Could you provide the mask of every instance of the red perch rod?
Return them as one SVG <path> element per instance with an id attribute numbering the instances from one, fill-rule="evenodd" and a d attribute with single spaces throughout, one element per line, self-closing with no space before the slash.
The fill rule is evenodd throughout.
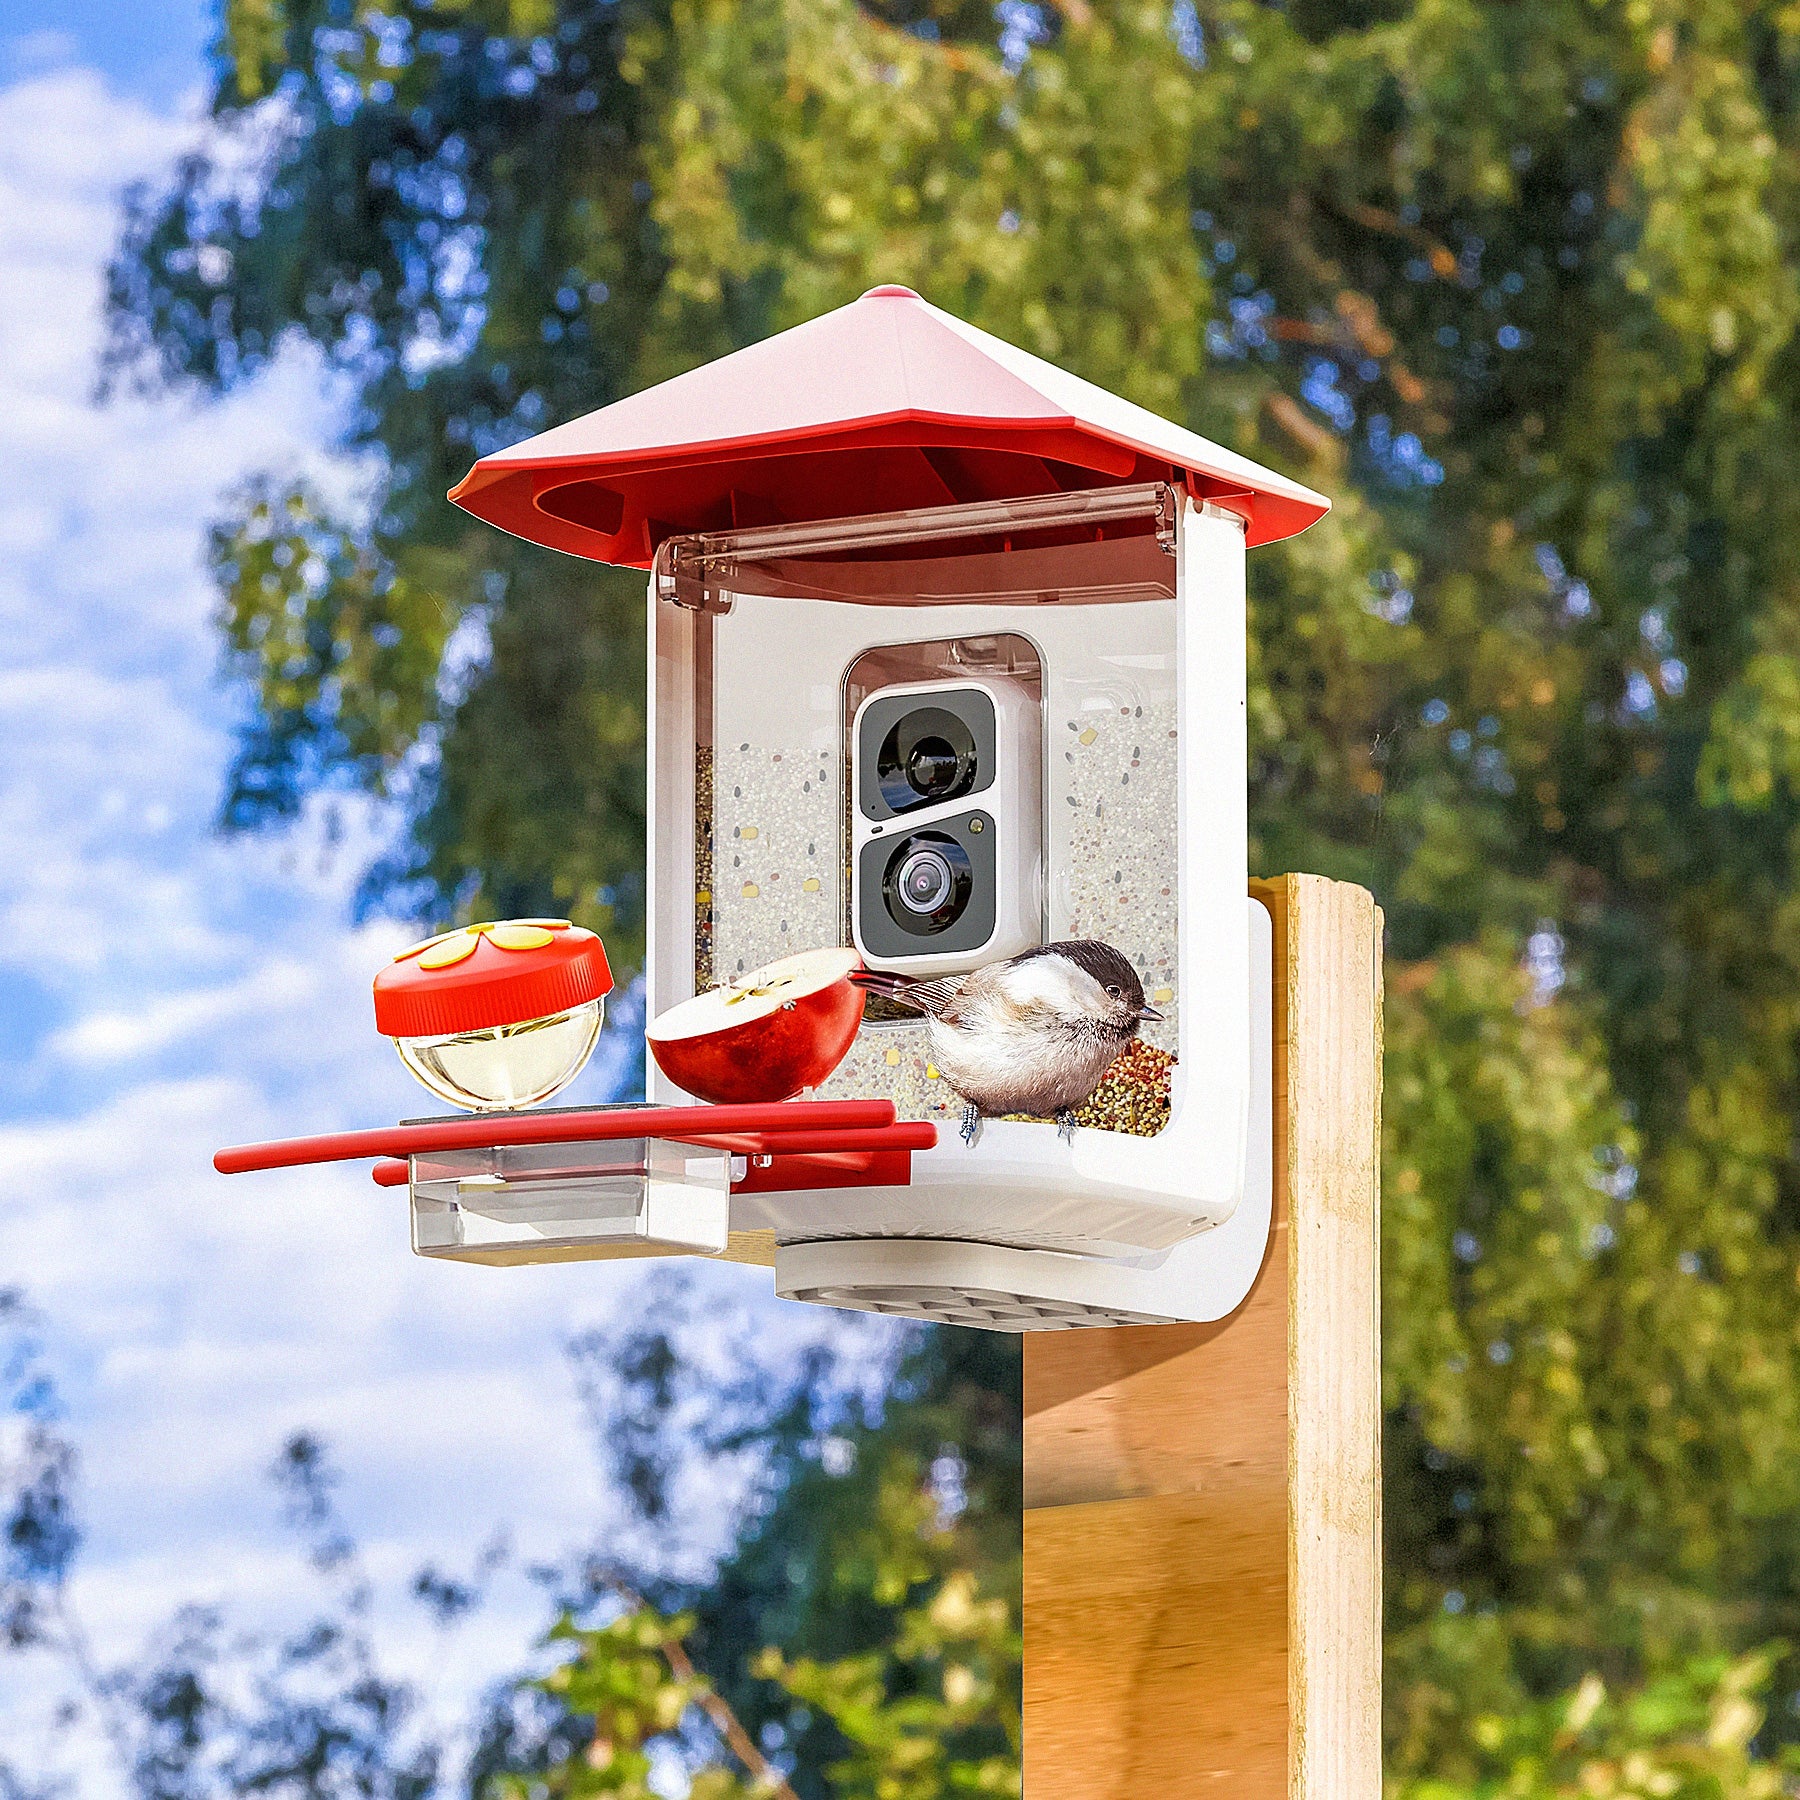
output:
<path id="1" fill-rule="evenodd" d="M 739 1146 L 732 1143 L 704 1143 L 695 1137 L 676 1140 L 700 1148 L 730 1149 L 755 1157 L 759 1164 L 787 1168 L 838 1168 L 854 1175 L 867 1174 L 877 1156 L 938 1148 L 937 1125 L 891 1125 L 881 1130 L 809 1130 L 805 1132 L 760 1132 L 761 1142 L 746 1137 Z M 397 1157 L 385 1157 L 370 1170 L 377 1188 L 403 1188 L 410 1180 L 410 1164 Z"/>
<path id="2" fill-rule="evenodd" d="M 435 1151 L 647 1137 L 702 1143 L 742 1134 L 756 1151 L 776 1151 L 801 1134 L 879 1132 L 895 1124 L 895 1105 L 884 1099 L 677 1107 L 641 1106 L 511 1114 L 498 1113 L 420 1122 L 225 1148 L 214 1154 L 214 1166 L 220 1173 L 231 1174 L 368 1158 L 403 1158 Z M 796 1150 L 824 1148 L 815 1135 L 811 1143 L 795 1143 Z"/>

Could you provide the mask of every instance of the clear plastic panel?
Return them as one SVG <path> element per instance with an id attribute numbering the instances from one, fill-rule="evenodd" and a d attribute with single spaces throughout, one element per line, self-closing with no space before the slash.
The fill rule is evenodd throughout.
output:
<path id="1" fill-rule="evenodd" d="M 781 546 L 759 559 L 751 534 L 710 558 L 672 557 L 694 614 L 694 987 L 703 988 L 795 951 L 859 941 L 857 907 L 877 922 L 883 846 L 908 832 L 958 840 L 971 850 L 973 875 L 1002 888 L 989 945 L 997 958 L 1028 943 L 1095 937 L 1124 952 L 1158 1012 L 1079 1117 L 1086 1124 L 1150 1136 L 1164 1123 L 1177 1026 L 1178 839 L 1176 556 L 1160 489 L 1152 501 L 1099 522 L 1031 519 L 1026 541 L 988 535 L 945 544 L 942 520 L 922 514 L 911 546 L 892 520 L 880 521 L 879 545 Z M 931 705 L 941 687 L 944 711 L 987 744 L 995 766 L 937 798 L 928 758 L 916 810 L 895 818 L 867 800 L 875 739 L 858 744 L 857 718 L 889 689 L 908 704 Z M 890 1007 L 873 1006 L 857 1042 L 821 1097 L 892 1097 L 902 1119 L 944 1119 L 963 1104 L 932 1063 L 927 1029 Z M 977 966 L 981 945 L 943 952 L 884 934 L 898 968 L 927 977 Z M 946 727 L 934 753 L 963 755 L 963 734 Z"/>

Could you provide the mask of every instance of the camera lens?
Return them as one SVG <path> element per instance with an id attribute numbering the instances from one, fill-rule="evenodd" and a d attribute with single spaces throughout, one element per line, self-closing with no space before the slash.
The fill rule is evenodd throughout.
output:
<path id="1" fill-rule="evenodd" d="M 949 896 L 953 885 L 953 873 L 941 850 L 926 848 L 913 852 L 902 866 L 897 885 L 902 904 L 912 911 L 923 914 L 934 912 Z"/>
<path id="2" fill-rule="evenodd" d="M 885 734 L 875 760 L 875 772 L 883 801 L 895 814 L 949 800 L 971 791 L 978 776 L 978 762 L 975 739 L 966 721 L 943 707 L 923 706 L 903 715 Z"/>
<path id="3" fill-rule="evenodd" d="M 967 909 L 973 887 L 973 869 L 967 852 L 953 837 L 940 833 L 922 831 L 900 842 L 888 859 L 882 885 L 888 916 L 911 936 L 931 936 L 948 929 Z"/>
<path id="4" fill-rule="evenodd" d="M 907 779 L 920 794 L 934 800 L 948 796 L 954 790 L 960 770 L 960 761 L 954 748 L 941 736 L 922 737 L 915 743 L 907 764 Z"/>

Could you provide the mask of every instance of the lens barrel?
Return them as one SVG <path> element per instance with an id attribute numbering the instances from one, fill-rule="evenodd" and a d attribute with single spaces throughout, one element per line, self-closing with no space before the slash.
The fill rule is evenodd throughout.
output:
<path id="1" fill-rule="evenodd" d="M 973 884 L 973 870 L 967 853 L 955 839 L 938 832 L 920 832 L 901 841 L 889 857 L 883 877 L 883 894 L 888 915 L 905 931 L 914 936 L 933 936 L 951 927 L 967 908 Z"/>
<path id="2" fill-rule="evenodd" d="M 911 853 L 902 865 L 896 886 L 902 905 L 911 911 L 924 915 L 934 913 L 950 895 L 953 885 L 953 871 L 942 852 L 934 848 L 922 848 Z"/>
<path id="3" fill-rule="evenodd" d="M 962 774 L 962 761 L 951 744 L 939 736 L 925 736 L 916 741 L 908 759 L 906 771 L 909 783 L 918 793 L 934 801 L 951 797 Z"/>

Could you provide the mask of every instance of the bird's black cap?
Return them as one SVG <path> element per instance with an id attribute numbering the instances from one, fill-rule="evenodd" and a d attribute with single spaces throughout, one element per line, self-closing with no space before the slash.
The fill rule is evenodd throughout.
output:
<path id="1" fill-rule="evenodd" d="M 1123 1001 L 1136 1010 L 1144 1009 L 1145 997 L 1139 976 L 1128 958 L 1116 948 L 1100 940 L 1083 939 L 1053 942 L 1024 951 L 1014 960 L 1021 962 L 1048 955 L 1059 955 L 1076 964 L 1104 988 L 1117 988 Z"/>

